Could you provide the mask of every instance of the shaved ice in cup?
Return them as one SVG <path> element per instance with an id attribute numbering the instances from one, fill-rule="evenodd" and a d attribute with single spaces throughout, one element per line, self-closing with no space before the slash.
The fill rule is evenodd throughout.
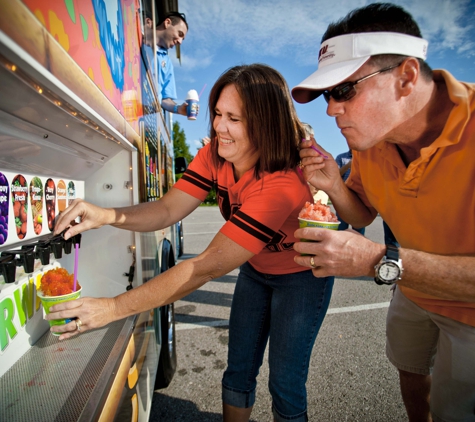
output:
<path id="1" fill-rule="evenodd" d="M 325 228 L 333 230 L 338 230 L 338 226 L 340 222 L 334 213 L 333 213 L 328 205 L 322 204 L 320 200 L 315 203 L 311 203 L 307 201 L 305 205 L 302 209 L 299 214 L 299 228 L 310 227 L 314 227 Z"/>
<path id="2" fill-rule="evenodd" d="M 37 290 L 37 295 L 40 299 L 46 314 L 50 314 L 50 308 L 55 305 L 80 298 L 81 296 L 82 287 L 77 283 L 75 292 L 74 289 L 74 276 L 70 274 L 63 268 L 57 268 L 52 270 L 45 272 L 42 277 L 40 284 Z M 57 320 L 48 320 L 50 327 L 58 325 L 63 325 L 71 321 L 71 319 L 59 319 Z M 52 334 L 58 336 L 63 333 L 57 333 L 53 332 Z"/>
<path id="3" fill-rule="evenodd" d="M 304 207 L 299 214 L 299 228 L 312 227 L 323 228 L 333 230 L 338 230 L 340 222 L 334 213 L 333 213 L 328 205 L 322 204 L 320 200 L 315 203 L 311 203 L 307 201 Z M 312 242 L 312 240 L 305 239 L 301 239 L 302 242 Z M 300 254 L 304 256 L 308 254 Z"/>

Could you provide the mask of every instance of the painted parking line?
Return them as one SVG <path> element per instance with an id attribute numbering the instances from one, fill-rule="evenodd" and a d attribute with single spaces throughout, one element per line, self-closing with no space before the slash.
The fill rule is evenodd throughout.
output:
<path id="1" fill-rule="evenodd" d="M 217 234 L 216 230 L 211 232 L 204 232 L 188 233 L 188 232 L 184 235 L 186 236 L 191 235 L 195 235 L 212 234 Z"/>
<path id="2" fill-rule="evenodd" d="M 387 308 L 390 302 L 383 302 L 381 303 L 377 303 L 355 306 L 336 308 L 332 308 L 328 309 L 327 314 L 335 314 L 351 312 L 356 312 L 377 309 Z M 216 320 L 212 321 L 198 322 L 193 324 L 187 323 L 176 323 L 175 329 L 179 330 L 195 329 L 202 328 L 229 326 L 229 320 Z"/>
<path id="3" fill-rule="evenodd" d="M 350 312 L 355 312 L 368 310 L 375 309 L 386 308 L 389 306 L 390 302 L 381 302 L 383 303 L 378 303 L 355 306 L 347 307 L 336 308 L 332 308 L 328 309 L 327 314 L 334 314 Z"/>

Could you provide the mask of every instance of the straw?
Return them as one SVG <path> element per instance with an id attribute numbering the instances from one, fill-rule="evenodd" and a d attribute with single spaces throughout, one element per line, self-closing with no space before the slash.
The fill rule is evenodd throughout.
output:
<path id="1" fill-rule="evenodd" d="M 326 159 L 330 158 L 321 151 L 319 149 L 312 145 L 311 148 L 313 149 Z"/>
<path id="2" fill-rule="evenodd" d="M 200 98 L 202 94 L 203 93 L 205 88 L 206 88 L 207 84 L 205 83 L 201 91 L 198 96 Z"/>
<path id="3" fill-rule="evenodd" d="M 330 158 L 326 155 L 320 150 L 313 145 L 311 145 L 311 148 L 317 152 L 326 159 Z M 309 139 L 304 139 L 306 138 L 302 139 L 302 141 L 306 141 Z"/>
<path id="4" fill-rule="evenodd" d="M 75 254 L 74 273 L 74 279 L 73 292 L 75 292 L 77 287 L 77 280 L 78 262 L 79 245 L 77 242 L 75 245 Z"/>

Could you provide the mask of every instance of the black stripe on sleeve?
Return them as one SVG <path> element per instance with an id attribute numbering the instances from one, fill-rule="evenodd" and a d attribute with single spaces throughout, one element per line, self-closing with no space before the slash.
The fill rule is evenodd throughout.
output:
<path id="1" fill-rule="evenodd" d="M 182 179 L 199 188 L 207 192 L 208 192 L 211 190 L 212 186 L 212 184 L 204 184 L 195 179 L 196 178 L 191 177 L 185 173 L 182 177 L 181 179 Z"/>
<path id="2" fill-rule="evenodd" d="M 205 184 L 209 185 L 210 189 L 213 185 L 213 181 L 204 177 L 198 173 L 194 172 L 196 171 L 190 170 L 189 169 L 184 173 L 204 183 Z"/>
<path id="3" fill-rule="evenodd" d="M 235 218 L 235 216 L 233 216 L 233 218 L 229 221 L 231 222 L 240 228 L 244 231 L 258 239 L 267 244 L 268 243 L 272 240 L 272 237 L 267 236 L 251 227 L 247 224 L 239 219 Z"/>
<path id="4" fill-rule="evenodd" d="M 245 221 L 250 225 L 253 226 L 260 231 L 266 234 L 272 238 L 274 236 L 275 232 L 275 231 L 264 225 L 258 221 L 254 219 L 240 210 L 238 210 L 235 214 L 235 216 Z"/>

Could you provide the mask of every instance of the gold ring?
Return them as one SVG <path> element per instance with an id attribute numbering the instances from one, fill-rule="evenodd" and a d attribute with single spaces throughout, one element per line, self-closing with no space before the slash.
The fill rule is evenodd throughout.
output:
<path id="1" fill-rule="evenodd" d="M 316 267 L 314 260 L 314 256 L 312 256 L 310 260 L 310 262 L 311 268 L 315 269 Z"/>
<path id="2" fill-rule="evenodd" d="M 79 318 L 75 320 L 76 324 L 76 329 L 77 331 L 81 331 L 81 329 L 82 323 L 80 319 Z"/>

